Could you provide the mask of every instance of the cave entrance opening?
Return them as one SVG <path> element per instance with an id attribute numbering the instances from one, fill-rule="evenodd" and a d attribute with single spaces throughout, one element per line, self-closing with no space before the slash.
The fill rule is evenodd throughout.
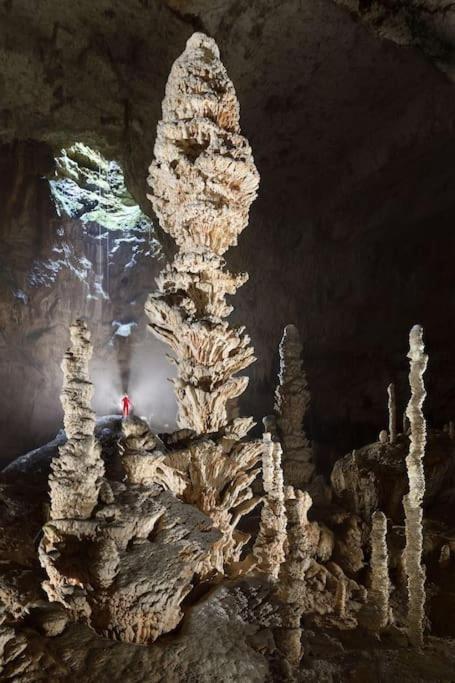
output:
<path id="1" fill-rule="evenodd" d="M 151 220 L 145 215 L 127 187 L 122 166 L 118 161 L 108 159 L 99 151 L 82 142 L 75 142 L 55 155 L 55 171 L 49 182 L 51 194 L 60 222 L 60 241 L 56 248 L 66 250 L 68 261 L 76 259 L 85 264 L 82 277 L 87 303 L 80 315 L 89 321 L 95 349 L 92 370 L 95 387 L 94 407 L 97 413 L 120 412 L 122 395 L 130 393 L 134 403 L 149 408 L 139 388 L 142 384 L 137 379 L 137 368 L 144 357 L 149 335 L 144 334 L 143 308 L 145 297 L 158 271 L 161 251 Z"/>

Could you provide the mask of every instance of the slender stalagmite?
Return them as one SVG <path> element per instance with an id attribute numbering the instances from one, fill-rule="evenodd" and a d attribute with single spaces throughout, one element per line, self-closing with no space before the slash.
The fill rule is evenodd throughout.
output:
<path id="1" fill-rule="evenodd" d="M 77 320 L 70 326 L 71 345 L 65 354 L 62 364 L 64 379 L 61 400 L 64 412 L 64 424 L 67 438 L 67 442 L 59 448 L 59 456 L 52 461 L 49 480 L 51 504 L 51 519 L 88 519 L 97 503 L 99 489 L 104 471 L 104 466 L 100 454 L 100 448 L 94 437 L 95 414 L 91 408 L 91 401 L 93 393 L 93 386 L 89 378 L 88 366 L 93 350 L 90 340 L 90 333 L 84 321 Z"/>
<path id="2" fill-rule="evenodd" d="M 387 532 L 387 519 L 382 511 L 375 511 L 372 516 L 371 543 L 371 584 L 368 594 L 368 620 L 367 627 L 375 631 L 383 629 L 387 625 L 389 618 L 389 598 L 390 586 L 388 568 L 388 554 L 386 538 Z"/>
<path id="3" fill-rule="evenodd" d="M 302 345 L 297 328 L 293 325 L 286 325 L 279 348 L 280 362 L 279 382 L 275 394 L 275 410 L 277 417 L 278 433 L 283 446 L 283 464 L 285 483 L 302 489 L 311 479 L 315 470 L 311 445 L 303 429 L 303 421 L 310 402 L 310 395 L 306 378 L 302 364 Z"/>
<path id="4" fill-rule="evenodd" d="M 388 395 L 388 401 L 389 423 L 389 440 L 392 445 L 396 442 L 397 427 L 396 420 L 396 401 L 395 386 L 392 382 L 391 384 L 389 384 L 387 389 Z"/>
<path id="5" fill-rule="evenodd" d="M 277 442 L 273 442 L 269 433 L 264 433 L 263 464 L 263 482 L 265 493 L 264 503 L 262 508 L 259 532 L 252 552 L 257 560 L 259 569 L 277 579 L 281 564 L 285 557 L 284 548 L 287 535 L 286 528 L 286 515 L 284 499 L 283 476 L 281 465 L 281 445 Z"/>
<path id="6" fill-rule="evenodd" d="M 287 518 L 287 549 L 286 558 L 280 568 L 277 593 L 282 603 L 281 614 L 281 628 L 277 630 L 276 635 L 277 645 L 284 658 L 288 662 L 292 669 L 297 669 L 303 653 L 301 642 L 301 620 L 304 609 L 306 588 L 305 579 L 305 574 L 311 563 L 308 536 L 308 522 L 307 515 L 312 503 L 311 498 L 307 491 L 296 490 L 289 486 L 285 488 L 285 506 Z"/>
<path id="7" fill-rule="evenodd" d="M 409 492 L 403 499 L 405 514 L 406 544 L 404 561 L 408 584 L 408 633 L 411 643 L 415 646 L 422 646 L 425 614 L 424 608 L 425 602 L 425 570 L 422 564 L 423 536 L 422 529 L 422 506 L 425 490 L 425 482 L 423 462 L 426 440 L 426 426 L 422 408 L 426 393 L 423 381 L 423 375 L 427 367 L 428 357 L 424 352 L 423 329 L 416 324 L 410 331 L 410 349 L 408 355 L 410 362 L 410 368 L 409 379 L 411 391 L 411 397 L 407 407 L 406 413 L 410 423 L 410 449 L 406 461 L 409 483 Z"/>

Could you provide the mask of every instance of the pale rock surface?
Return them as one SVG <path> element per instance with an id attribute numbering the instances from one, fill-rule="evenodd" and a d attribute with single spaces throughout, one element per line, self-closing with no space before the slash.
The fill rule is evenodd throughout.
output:
<path id="1" fill-rule="evenodd" d="M 426 394 L 423 377 L 429 358 L 424 352 L 423 329 L 417 325 L 411 329 L 409 340 L 410 348 L 408 355 L 410 362 L 409 380 L 411 391 L 411 397 L 406 410 L 411 429 L 410 448 L 406 461 L 409 481 L 409 493 L 403 499 L 405 511 L 406 546 L 404 556 L 404 562 L 408 583 L 408 633 L 413 646 L 422 646 L 425 614 L 425 568 L 422 564 L 423 544 L 423 502 L 425 490 L 425 477 L 423 461 L 426 443 L 426 424 L 422 409 Z"/>
<path id="2" fill-rule="evenodd" d="M 257 504 L 250 487 L 258 472 L 253 468 L 261 455 L 261 443 L 241 443 L 253 420 L 238 417 L 228 421 L 229 404 L 245 390 L 249 378 L 236 375 L 255 360 L 249 338 L 242 327 L 230 327 L 225 319 L 233 309 L 225 300 L 247 279 L 247 275 L 234 275 L 226 271 L 222 254 L 237 242 L 238 236 L 247 225 L 250 205 L 256 196 L 259 178 L 248 141 L 240 135 L 239 107 L 234 88 L 220 60 L 219 50 L 214 40 L 201 33 L 195 33 L 188 41 L 184 52 L 174 63 L 167 83 L 148 182 L 151 188 L 150 199 L 162 229 L 173 237 L 179 251 L 157 278 L 158 292 L 149 296 L 145 308 L 152 333 L 171 347 L 177 372 L 174 384 L 178 408 L 178 426 L 189 431 L 183 447 L 171 450 L 159 464 L 175 470 L 178 483 L 174 489 L 182 499 L 194 505 L 211 518 L 223 536 L 215 545 L 203 573 L 214 571 L 222 573 L 240 562 L 242 549 L 250 536 L 236 529 L 239 520 Z"/>
<path id="3" fill-rule="evenodd" d="M 278 646 L 284 659 L 290 666 L 291 670 L 297 668 L 302 657 L 301 638 L 301 619 L 304 612 L 305 602 L 304 596 L 308 589 L 305 575 L 311 564 L 311 551 L 310 540 L 308 536 L 308 523 L 307 514 L 312 502 L 308 493 L 286 486 L 285 500 L 287 520 L 287 547 L 286 558 L 280 569 L 279 580 L 277 592 L 282 603 L 281 614 L 281 629 L 277 634 Z"/>
<path id="4" fill-rule="evenodd" d="M 387 519 L 382 511 L 375 511 L 372 516 L 371 543 L 371 578 L 368 593 L 367 603 L 359 616 L 363 625 L 367 628 L 374 631 L 379 631 L 387 626 L 390 615 L 389 601 L 390 585 L 388 562 L 387 537 Z"/>
<path id="5" fill-rule="evenodd" d="M 240 561 L 243 548 L 250 538 L 250 534 L 236 529 L 240 519 L 258 505 L 260 498 L 253 496 L 251 485 L 260 471 L 255 467 L 261 458 L 263 446 L 261 441 L 240 442 L 236 440 L 227 453 L 221 443 L 203 439 L 192 442 L 187 448 L 168 453 L 163 462 L 183 477 L 188 482 L 181 495 L 182 500 L 193 505 L 211 518 L 216 528 L 223 536 L 214 544 L 203 572 L 208 575 L 214 570 L 221 573 L 235 571 L 236 564 Z"/>
<path id="6" fill-rule="evenodd" d="M 122 466 L 130 483 L 135 484 L 149 485 L 158 484 L 177 495 L 182 494 L 188 483 L 187 477 L 181 472 L 165 464 L 166 454 L 157 448 L 157 439 L 152 433 L 147 423 L 137 416 L 132 416 L 122 421 L 122 437 L 119 443 L 119 447 Z"/>
<path id="7" fill-rule="evenodd" d="M 156 486 L 147 488 L 115 484 L 115 502 L 101 507 L 92 519 L 84 521 L 52 521 L 43 527 L 44 536 L 40 548 L 40 559 L 50 579 L 44 586 L 50 599 L 60 601 L 75 618 L 80 618 L 105 636 L 130 642 L 147 642 L 172 629 L 182 620 L 180 604 L 193 586 L 193 578 L 220 535 L 212 526 L 210 520 L 195 508 L 182 503 L 172 494 Z"/>
<path id="8" fill-rule="evenodd" d="M 401 523 L 403 519 L 402 499 L 408 489 L 408 480 L 405 462 L 409 447 L 409 440 L 407 435 L 398 434 L 395 444 L 377 442 L 357 449 L 336 461 L 331 474 L 331 482 L 335 498 L 348 510 L 360 516 L 368 524 L 375 509 L 381 509 L 387 517 L 397 523 Z M 425 460 L 426 487 L 424 500 L 427 506 L 432 505 L 438 501 L 442 492 L 453 479 L 455 472 L 455 450 L 449 435 L 437 430 L 433 430 L 428 433 Z"/>
<path id="9" fill-rule="evenodd" d="M 64 412 L 64 423 L 67 440 L 59 449 L 59 457 L 52 461 L 52 471 L 49 481 L 52 519 L 88 519 L 97 503 L 99 488 L 104 469 L 100 454 L 100 448 L 94 437 L 95 415 L 90 405 L 94 390 L 88 374 L 88 366 L 93 350 L 90 340 L 90 333 L 84 321 L 78 320 L 70 327 L 71 345 L 64 357 L 62 365 L 64 377 L 61 399 Z"/>
<path id="10" fill-rule="evenodd" d="M 263 437 L 264 444 L 262 456 L 262 465 L 263 487 L 265 492 L 258 534 L 256 538 L 253 550 L 253 554 L 257 561 L 257 568 L 276 579 L 279 573 L 281 564 L 285 557 L 285 544 L 287 540 L 286 524 L 287 524 L 284 493 L 283 476 L 281 465 L 281 447 L 279 443 L 273 442 L 270 433 L 265 433 Z"/>
<path id="11" fill-rule="evenodd" d="M 149 197 L 163 229 L 175 239 L 179 250 L 173 261 L 161 273 L 157 280 L 158 292 L 150 296 L 146 304 L 151 330 L 158 338 L 171 346 L 176 358 L 177 377 L 174 381 L 178 406 L 178 426 L 194 430 L 198 434 L 216 432 L 227 423 L 227 402 L 238 397 L 246 388 L 248 377 L 235 375 L 256 360 L 243 328 L 231 328 L 224 319 L 232 310 L 225 300 L 227 294 L 232 295 L 247 280 L 247 275 L 233 275 L 225 270 L 222 255 L 229 247 L 236 244 L 238 236 L 247 224 L 250 204 L 255 198 L 259 179 L 248 142 L 239 133 L 239 108 L 234 89 L 220 60 L 218 47 L 212 39 L 198 32 L 189 39 L 186 49 L 171 70 L 163 103 L 163 117 L 158 126 L 155 154 L 148 181 L 152 191 Z"/>
<path id="12" fill-rule="evenodd" d="M 14 636 L 14 630 L 8 627 L 0 637 L 0 647 L 5 642 L 5 680 L 19 680 L 23 683 L 34 683 L 47 680 L 64 681 L 75 678 L 92 683 L 111 681 L 134 683 L 158 683 L 211 682 L 236 683 L 243 680 L 253 683 L 268 683 L 271 675 L 267 656 L 275 647 L 270 627 L 278 620 L 271 605 L 268 586 L 259 582 L 241 583 L 218 586 L 188 611 L 182 629 L 171 638 L 147 647 L 101 638 L 84 624 L 72 624 L 58 637 L 47 639 L 32 631 Z"/>

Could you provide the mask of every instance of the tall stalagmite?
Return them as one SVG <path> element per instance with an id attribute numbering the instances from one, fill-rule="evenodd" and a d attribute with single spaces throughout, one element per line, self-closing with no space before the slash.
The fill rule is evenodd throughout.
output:
<path id="1" fill-rule="evenodd" d="M 244 391 L 248 381 L 246 376 L 235 376 L 255 360 L 249 338 L 242 328 L 230 327 L 225 320 L 233 308 L 226 303 L 226 295 L 232 295 L 247 279 L 247 274 L 233 275 L 226 270 L 222 254 L 237 242 L 238 236 L 247 225 L 250 204 L 255 199 L 259 179 L 249 144 L 240 134 L 238 104 L 234 88 L 220 60 L 219 50 L 214 40 L 197 32 L 189 39 L 185 50 L 173 65 L 167 84 L 154 152 L 155 160 L 150 167 L 148 182 L 153 190 L 149 196 L 162 228 L 176 240 L 179 250 L 172 262 L 162 271 L 157 280 L 158 292 L 150 296 L 146 304 L 151 329 L 157 337 L 170 345 L 175 355 L 178 376 L 174 381 L 178 405 L 178 425 L 200 434 L 216 432 L 228 422 L 226 404 Z"/>
<path id="2" fill-rule="evenodd" d="M 371 543 L 371 585 L 368 591 L 368 597 L 366 609 L 366 613 L 368 617 L 365 621 L 368 628 L 375 631 L 383 629 L 387 624 L 389 620 L 389 601 L 390 585 L 388 567 L 388 554 L 386 538 L 387 536 L 387 519 L 382 511 L 376 510 L 372 516 Z"/>
<path id="3" fill-rule="evenodd" d="M 280 354 L 280 363 L 279 384 L 276 389 L 275 400 L 275 411 L 277 415 L 277 421 L 278 433 L 283 446 L 283 467 L 286 484 L 301 488 L 311 480 L 314 470 L 312 449 L 303 429 L 303 421 L 310 402 L 310 395 L 301 359 L 302 347 L 298 330 L 294 325 L 287 325 L 284 331 L 279 350 Z"/>
<path id="4" fill-rule="evenodd" d="M 152 189 L 149 197 L 163 229 L 175 239 L 179 251 L 157 278 L 158 291 L 148 297 L 145 308 L 152 332 L 173 349 L 178 374 L 174 382 L 178 407 L 178 426 L 190 431 L 184 444 L 165 459 L 165 464 L 179 471 L 186 483 L 180 497 L 209 515 L 222 534 L 202 572 L 223 571 L 236 565 L 249 535 L 236 529 L 239 519 L 258 503 L 250 489 L 257 472 L 254 468 L 262 454 L 261 442 L 240 442 L 254 423 L 249 418 L 229 419 L 229 401 L 238 397 L 246 387 L 248 378 L 237 374 L 255 360 L 249 338 L 242 327 L 231 327 L 225 319 L 233 311 L 226 301 L 247 278 L 247 274 L 235 275 L 226 270 L 222 254 L 237 242 L 238 236 L 247 225 L 250 204 L 256 196 L 259 178 L 248 141 L 240 135 L 239 108 L 234 88 L 220 60 L 219 50 L 214 40 L 198 32 L 188 40 L 185 51 L 174 63 L 167 84 L 157 136 L 148 182 Z"/>
<path id="5" fill-rule="evenodd" d="M 253 552 L 258 564 L 258 568 L 273 577 L 277 579 L 281 564 L 285 558 L 285 544 L 287 535 L 286 526 L 287 521 L 284 498 L 283 475 L 281 464 L 281 457 L 282 451 L 279 443 L 272 441 L 270 433 L 264 433 L 264 447 L 262 456 L 263 468 L 263 482 L 265 494 L 261 517 L 259 532 L 254 547 Z"/>
<path id="6" fill-rule="evenodd" d="M 405 510 L 406 544 L 404 559 L 408 583 L 408 633 L 411 643 L 416 646 L 422 646 L 425 612 L 425 570 L 421 563 L 423 546 L 422 519 L 423 515 L 422 506 L 425 490 L 425 481 L 423 461 L 426 442 L 426 425 L 422 409 L 426 393 L 423 381 L 423 375 L 427 367 L 428 357 L 424 352 L 423 329 L 416 324 L 410 331 L 410 349 L 408 355 L 410 362 L 410 368 L 409 379 L 411 391 L 411 397 L 407 407 L 406 413 L 410 423 L 411 434 L 410 439 L 410 449 L 406 461 L 409 483 L 409 492 L 403 500 Z"/>
<path id="7" fill-rule="evenodd" d="M 301 621 L 304 610 L 306 590 L 305 574 L 311 563 L 311 557 L 307 515 L 312 503 L 311 498 L 307 491 L 295 490 L 290 486 L 285 488 L 285 506 L 287 518 L 287 551 L 285 561 L 281 564 L 277 589 L 277 594 L 281 602 L 281 628 L 276 631 L 277 645 L 283 656 L 283 661 L 291 666 L 291 670 L 298 667 L 302 655 L 301 636 Z"/>
<path id="8" fill-rule="evenodd" d="M 95 414 L 91 408 L 91 401 L 93 394 L 93 386 L 89 378 L 89 363 L 93 350 L 90 340 L 90 333 L 84 321 L 78 319 L 70 327 L 71 346 L 65 354 L 62 364 L 64 379 L 61 400 L 64 411 L 64 425 L 68 441 L 59 448 L 59 456 L 52 461 L 49 481 L 51 504 L 51 519 L 88 519 L 97 503 L 99 489 L 104 471 L 104 467 L 100 454 L 100 448 L 94 437 Z"/>

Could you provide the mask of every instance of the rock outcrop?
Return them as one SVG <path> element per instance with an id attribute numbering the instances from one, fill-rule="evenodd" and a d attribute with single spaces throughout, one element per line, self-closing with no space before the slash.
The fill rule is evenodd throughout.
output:
<path id="1" fill-rule="evenodd" d="M 348 510 L 360 516 L 368 524 L 375 509 L 380 509 L 396 524 L 402 523 L 404 517 L 402 500 L 408 489 L 408 479 L 405 461 L 409 448 L 409 435 L 398 434 L 395 444 L 377 442 L 352 451 L 335 463 L 331 475 L 331 482 L 337 500 Z M 449 435 L 438 430 L 432 430 L 428 432 L 425 461 L 426 487 L 424 501 L 427 507 L 437 503 L 442 492 L 448 483 L 452 481 L 455 473 L 455 449 Z"/>
<path id="2" fill-rule="evenodd" d="M 187 505 L 174 496 L 181 491 L 179 474 L 172 472 L 173 479 L 167 482 L 162 468 L 158 477 L 156 465 L 162 461 L 163 454 L 155 453 L 156 440 L 143 420 L 132 417 L 124 422 L 121 459 L 128 476 L 127 484 L 102 479 L 103 463 L 94 435 L 95 421 L 90 405 L 92 386 L 88 373 L 88 360 L 92 352 L 87 326 L 79 320 L 71 328 L 72 346 L 64 358 L 64 386 L 62 398 L 65 414 L 64 424 L 68 439 L 52 463 L 49 477 L 51 501 L 50 520 L 44 524 L 38 557 L 47 575 L 43 587 L 50 601 L 61 603 L 73 620 L 82 620 L 104 636 L 131 642 L 149 642 L 175 628 L 183 618 L 181 603 L 192 588 L 195 576 L 206 562 L 221 534 L 213 528 L 212 521 L 195 507 Z"/>

